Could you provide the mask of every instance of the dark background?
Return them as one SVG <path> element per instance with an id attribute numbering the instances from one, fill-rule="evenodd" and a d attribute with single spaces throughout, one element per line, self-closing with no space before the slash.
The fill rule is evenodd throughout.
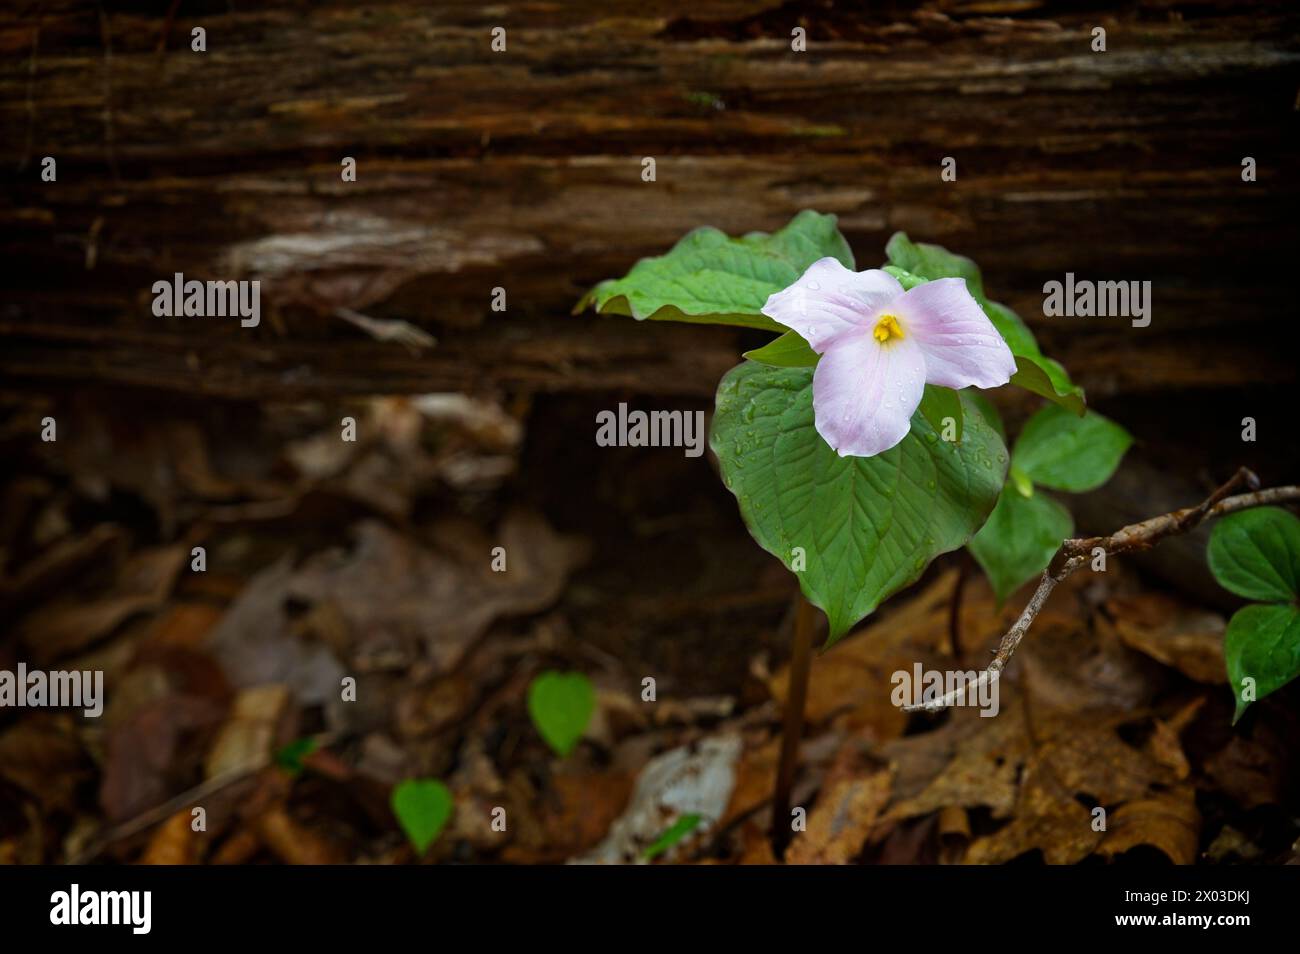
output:
<path id="1" fill-rule="evenodd" d="M 168 3 L 17 2 L 0 11 L 0 112 L 8 181 L 0 201 L 6 279 L 0 319 L 5 498 L 0 663 L 46 648 L 53 659 L 118 647 L 125 668 L 163 606 L 202 604 L 214 619 L 252 577 L 290 550 L 293 559 L 352 540 L 356 522 L 371 518 L 421 542 L 489 539 L 512 509 L 527 508 L 586 549 L 554 591 L 500 612 L 509 635 L 536 629 L 524 616 L 546 610 L 547 632 L 528 660 L 616 659 L 630 672 L 659 671 L 675 692 L 761 701 L 753 654 L 783 658 L 793 581 L 754 545 L 706 459 L 594 445 L 594 413 L 625 400 L 638 407 L 710 409 L 717 380 L 762 333 L 569 314 L 581 292 L 706 223 L 733 234 L 778 228 L 804 207 L 836 214 L 862 268 L 877 265 L 894 230 L 974 257 L 992 297 L 1013 306 L 1101 409 L 1139 439 L 1116 480 L 1074 506 L 1080 529 L 1102 531 L 1194 501 L 1245 463 L 1271 485 L 1295 481 L 1295 274 L 1300 16 L 1288 2 L 1203 2 L 655 3 L 227 3 Z M 130 552 L 204 541 L 214 572 L 118 616 L 110 613 L 51 650 L 46 604 L 113 597 Z M 153 317 L 151 284 L 179 270 L 188 278 L 262 280 L 262 323 Z M 1070 271 L 1079 279 L 1151 281 L 1154 320 L 1141 330 L 1118 318 L 1044 319 L 1041 285 Z M 406 769 L 440 772 L 464 760 L 439 732 L 477 712 L 490 749 L 507 730 L 484 726 L 525 677 L 510 671 L 413 737 Z M 1230 610 L 1204 574 L 1202 539 L 1168 544 L 1146 566 L 1160 585 Z M 285 446 L 333 431 L 342 413 L 362 421 L 362 449 L 338 466 L 286 464 Z M 424 350 L 373 339 L 338 316 L 342 308 L 413 325 L 438 339 Z M 189 764 L 104 808 L 109 821 L 132 817 L 195 779 Z M 473 397 L 481 413 L 418 423 L 398 396 L 452 392 Z M 66 837 L 70 818 L 93 815 L 103 753 L 46 825 Z M 998 396 L 1013 425 L 1038 405 L 1022 393 Z M 31 832 L 16 795 L 0 826 Z M 56 446 L 36 440 L 44 414 L 60 421 Z M 340 182 L 341 157 L 357 158 L 358 181 Z M 808 53 L 790 51 L 792 27 L 807 29 Z M 940 182 L 942 157 L 957 158 L 958 181 Z M 62 858 L 51 839 L 20 857 Z M 45 155 L 58 159 L 58 182 L 39 180 Z M 1244 416 L 1257 419 L 1258 443 L 1240 442 Z M 411 671 L 417 686 L 442 676 L 436 664 Z M 207 53 L 189 51 L 194 26 L 207 29 Z M 494 26 L 507 28 L 508 52 L 490 51 Z M 657 182 L 641 181 L 641 157 L 656 157 Z M 1106 27 L 1107 52 L 1090 50 L 1092 27 Z M 509 295 L 505 315 L 488 308 L 495 286 Z M 1241 181 L 1244 156 L 1258 161 L 1258 182 Z M 228 711 L 229 687 L 212 691 L 216 713 Z M 322 715 L 307 712 L 298 729 L 319 729 Z M 216 714 L 184 731 L 212 732 Z"/>

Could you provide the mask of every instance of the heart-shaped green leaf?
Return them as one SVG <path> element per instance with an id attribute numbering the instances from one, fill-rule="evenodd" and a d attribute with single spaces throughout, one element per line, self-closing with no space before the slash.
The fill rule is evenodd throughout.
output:
<path id="1" fill-rule="evenodd" d="M 1300 599 L 1300 520 L 1288 511 L 1273 507 L 1264 507 L 1231 514 L 1219 521 L 1213 530 L 1207 552 L 1209 565 L 1219 583 L 1232 592 L 1245 598 L 1271 602 L 1285 602 Z"/>
<path id="2" fill-rule="evenodd" d="M 1229 622 L 1224 639 L 1224 650 L 1226 669 L 1236 700 L 1235 723 L 1252 701 L 1258 701 L 1300 675 L 1300 609 L 1293 605 L 1274 605 L 1252 604 L 1236 612 Z"/>
<path id="3" fill-rule="evenodd" d="M 854 266 L 852 252 L 836 225 L 836 217 L 805 210 L 796 215 L 783 229 L 771 234 L 755 232 L 735 240 L 715 228 L 699 228 L 686 235 L 665 255 L 640 260 L 623 278 L 604 281 L 587 293 L 574 308 L 576 313 L 594 304 L 598 312 L 632 316 L 639 320 L 663 320 L 747 326 L 782 332 L 788 330 L 760 312 L 768 297 L 794 283 L 813 262 L 830 255 L 852 270 Z"/>
<path id="4" fill-rule="evenodd" d="M 450 792 L 442 782 L 432 779 L 413 779 L 402 782 L 393 789 L 391 797 L 391 807 L 400 825 L 417 852 L 422 855 L 437 838 L 450 818 L 453 807 L 453 799 Z"/>
<path id="5" fill-rule="evenodd" d="M 1026 422 L 1013 448 L 1012 464 L 1039 485 L 1071 492 L 1084 492 L 1097 488 L 1109 480 L 1133 440 L 1125 429 L 1091 410 L 1079 418 L 1060 406 L 1049 405 L 1041 409 Z"/>
<path id="6" fill-rule="evenodd" d="M 737 499 L 743 518 L 756 541 L 798 575 L 805 596 L 826 612 L 830 625 L 828 646 L 891 595 L 916 580 L 934 556 L 961 547 L 982 524 L 993 507 L 1005 477 L 1008 455 L 999 437 L 968 404 L 961 444 L 944 442 L 920 412 L 913 416 L 909 433 L 899 445 L 873 458 L 839 457 L 815 430 L 812 403 L 812 370 L 772 368 L 748 362 L 729 371 L 718 388 L 711 440 L 725 483 Z"/>
<path id="7" fill-rule="evenodd" d="M 1070 536 L 1074 527 L 1071 516 L 1064 507 L 1043 493 L 1025 496 L 1012 480 L 1001 491 L 997 505 L 988 520 L 967 546 L 989 579 L 999 605 L 1021 585 L 1040 574 L 1046 567 L 1064 539 Z"/>
<path id="8" fill-rule="evenodd" d="M 547 671 L 535 678 L 528 690 L 528 709 L 534 724 L 545 741 L 558 756 L 565 757 L 573 750 L 588 725 L 595 707 L 595 694 L 591 683 L 586 676 L 576 672 L 566 673 Z"/>

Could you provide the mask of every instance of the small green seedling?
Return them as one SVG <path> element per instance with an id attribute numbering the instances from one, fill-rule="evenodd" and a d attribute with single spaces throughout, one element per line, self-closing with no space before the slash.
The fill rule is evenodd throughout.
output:
<path id="1" fill-rule="evenodd" d="M 450 817 L 453 809 L 453 799 L 451 793 L 443 783 L 435 779 L 409 779 L 394 787 L 391 798 L 391 806 L 400 825 L 419 855 L 423 855 L 440 834 Z"/>
<path id="2" fill-rule="evenodd" d="M 700 825 L 703 819 L 699 814 L 685 814 L 658 836 L 654 842 L 644 851 L 643 858 L 649 861 L 662 854 L 680 842 Z"/>
<path id="3" fill-rule="evenodd" d="M 567 757 L 573 750 L 585 731 L 595 708 L 595 692 L 589 679 L 580 673 L 572 672 L 545 671 L 535 678 L 529 687 L 527 703 L 530 716 L 538 731 L 551 749 L 560 757 Z"/>
<path id="4" fill-rule="evenodd" d="M 304 771 L 305 765 L 305 759 L 317 750 L 319 746 L 316 740 L 310 737 L 304 737 L 288 743 L 278 750 L 275 756 L 275 761 L 278 766 L 292 777 L 296 777 Z"/>

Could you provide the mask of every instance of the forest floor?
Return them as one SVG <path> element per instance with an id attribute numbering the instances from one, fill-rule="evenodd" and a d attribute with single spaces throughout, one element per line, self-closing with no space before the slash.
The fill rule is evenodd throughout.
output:
<path id="1" fill-rule="evenodd" d="M 597 448 L 587 437 L 591 415 L 564 397 L 504 404 L 452 395 L 362 400 L 345 405 L 201 403 L 114 392 L 49 401 L 9 394 L 0 406 L 3 512 L 0 528 L 0 669 L 103 670 L 108 701 L 100 718 L 35 708 L 0 712 L 0 862 L 363 863 L 633 861 L 686 812 L 706 818 L 657 862 L 772 863 L 768 829 L 796 592 L 792 578 L 748 538 L 731 499 L 706 462 L 665 451 Z M 806 735 L 793 800 L 807 818 L 784 860 L 797 863 L 1034 862 L 1258 863 L 1300 861 L 1300 818 L 1294 740 L 1300 730 L 1300 683 L 1254 706 L 1234 729 L 1221 649 L 1225 618 L 1114 560 L 1105 573 L 1079 573 L 1057 589 L 1001 684 L 996 717 L 974 708 L 908 716 L 889 700 L 896 671 L 981 668 L 1027 594 L 998 607 L 984 581 L 954 553 L 813 664 Z M 583 671 L 597 687 L 596 713 L 574 753 L 556 758 L 531 724 L 525 701 L 530 680 L 546 669 Z M 454 817 L 422 860 L 407 843 L 388 805 L 393 784 L 410 777 L 441 778 L 455 797 Z M 357 441 L 340 440 L 342 416 L 356 419 Z M 39 440 L 44 416 L 57 420 L 57 441 Z M 356 701 L 341 700 L 345 678 L 356 679 Z M 205 808 L 206 831 L 194 831 L 193 807 Z M 492 570 L 495 547 L 504 547 L 505 573 Z M 958 623 L 949 617 L 960 578 Z"/>

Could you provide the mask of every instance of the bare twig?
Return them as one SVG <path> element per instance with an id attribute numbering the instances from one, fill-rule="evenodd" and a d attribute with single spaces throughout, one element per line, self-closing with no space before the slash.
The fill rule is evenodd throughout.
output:
<path id="1" fill-rule="evenodd" d="M 1055 586 L 1090 560 L 1097 549 L 1103 550 L 1107 556 L 1150 548 L 1166 537 L 1189 532 L 1208 519 L 1255 507 L 1300 500 L 1300 487 L 1294 485 L 1258 490 L 1259 480 L 1252 471 L 1242 466 L 1233 477 L 1197 506 L 1186 508 L 1126 526 L 1108 536 L 1068 539 L 1064 541 L 1044 572 L 1035 591 L 1023 611 L 1001 640 L 991 665 L 975 680 L 960 686 L 940 698 L 914 705 L 904 706 L 904 711 L 937 711 L 948 707 L 998 679 Z M 1243 487 L 1250 488 L 1250 492 L 1232 495 L 1233 491 Z"/>

